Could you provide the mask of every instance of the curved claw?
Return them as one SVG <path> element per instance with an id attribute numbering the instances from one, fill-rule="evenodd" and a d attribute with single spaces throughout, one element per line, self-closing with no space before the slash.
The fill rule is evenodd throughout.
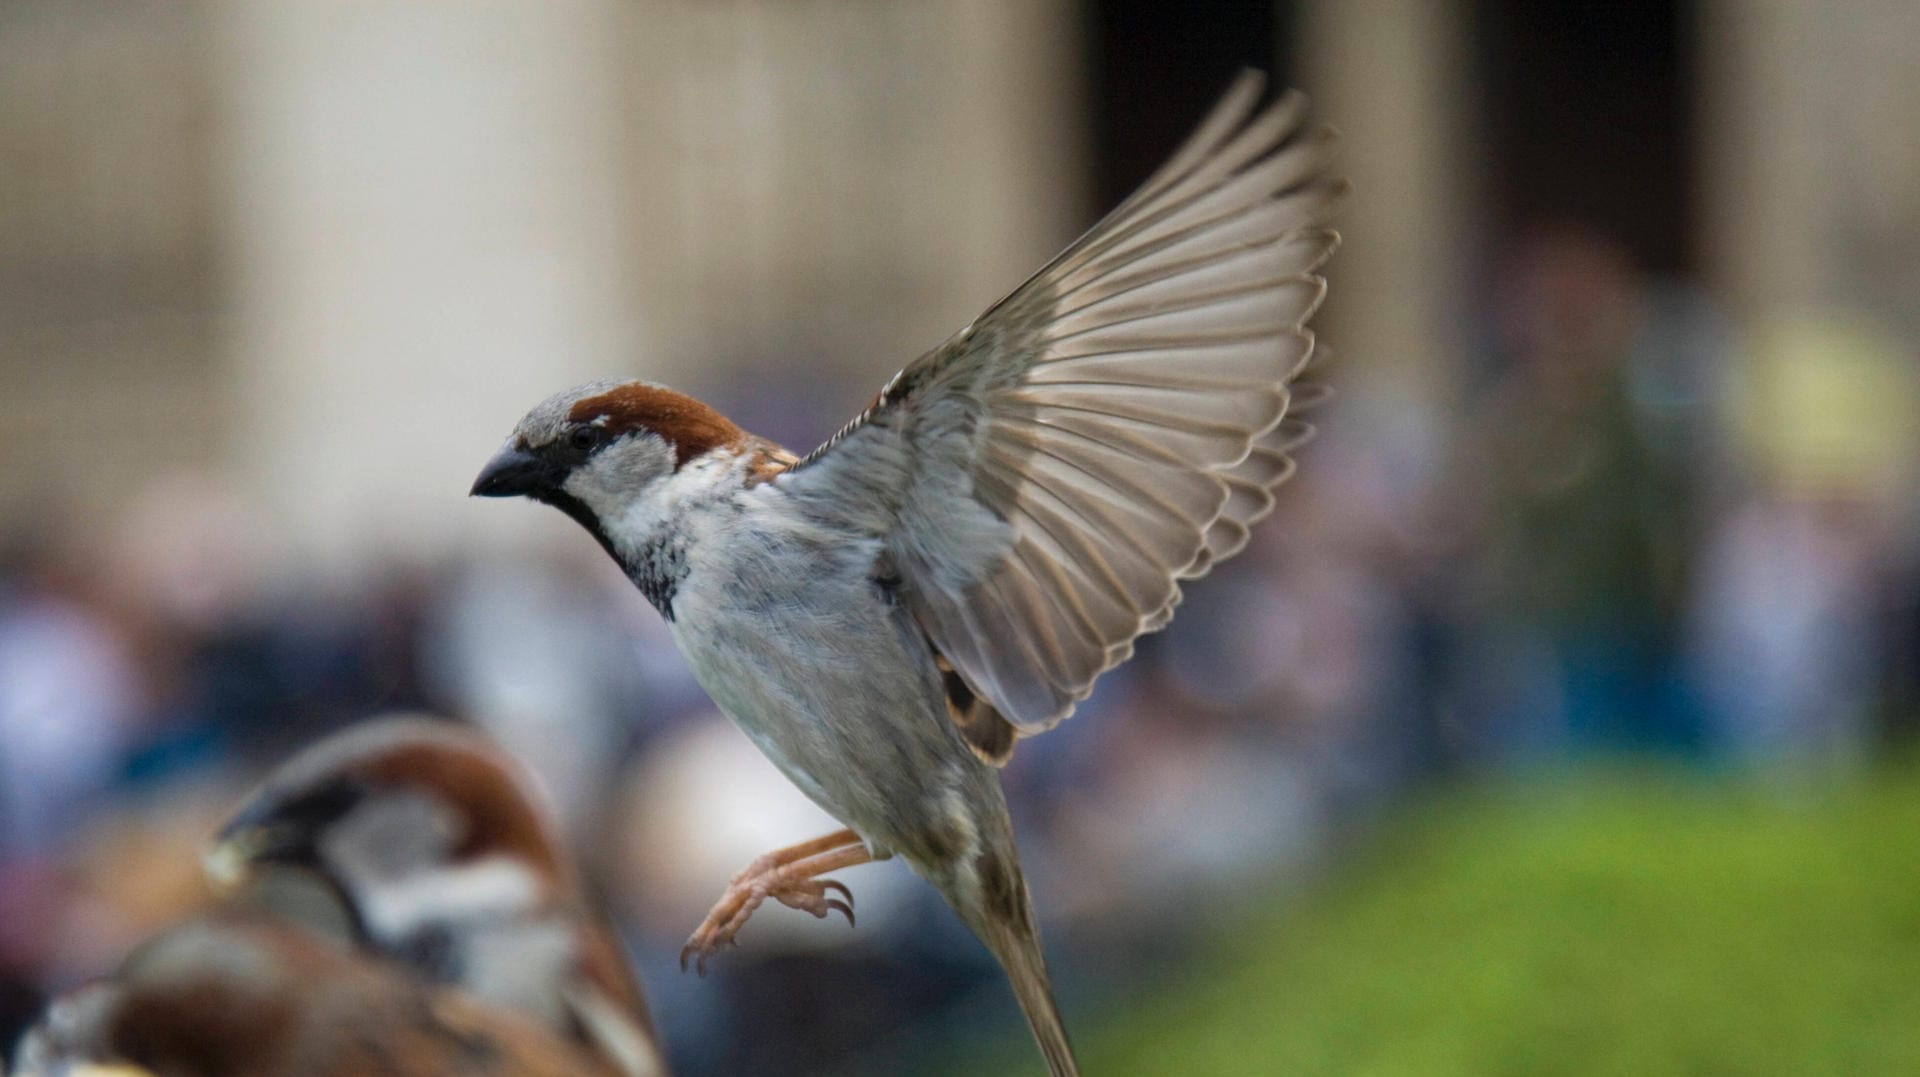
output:
<path id="1" fill-rule="evenodd" d="M 688 970 L 690 958 L 694 970 L 698 976 L 704 977 L 706 973 L 706 962 L 720 946 L 731 945 L 738 946 L 737 939 L 727 939 L 716 942 L 701 942 L 697 936 L 682 948 L 679 961 L 680 969 L 683 974 Z"/>
<path id="2" fill-rule="evenodd" d="M 847 919 L 850 928 L 856 925 L 853 892 L 839 880 L 816 877 L 804 863 L 782 865 L 770 854 L 753 862 L 733 882 L 702 924 L 688 940 L 679 957 L 683 974 L 691 962 L 695 972 L 704 977 L 707 960 L 723 949 L 739 946 L 738 933 L 761 903 L 769 899 L 823 919 L 836 909 Z M 832 864 L 814 867 L 814 871 L 831 870 Z M 865 862 L 863 853 L 854 862 Z"/>

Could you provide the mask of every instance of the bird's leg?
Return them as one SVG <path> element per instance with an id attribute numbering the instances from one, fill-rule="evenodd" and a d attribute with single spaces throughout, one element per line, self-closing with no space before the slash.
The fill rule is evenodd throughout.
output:
<path id="1" fill-rule="evenodd" d="M 706 959 L 723 946 L 733 943 L 737 934 L 758 907 L 769 897 L 822 919 L 837 908 L 853 924 L 852 892 L 836 880 L 816 878 L 828 872 L 868 862 L 874 858 L 861 838 L 848 828 L 810 841 L 783 848 L 758 857 L 733 878 L 722 897 L 688 941 L 680 956 L 683 972 L 691 956 L 702 975 Z M 846 900 L 827 897 L 828 890 L 838 891 Z"/>

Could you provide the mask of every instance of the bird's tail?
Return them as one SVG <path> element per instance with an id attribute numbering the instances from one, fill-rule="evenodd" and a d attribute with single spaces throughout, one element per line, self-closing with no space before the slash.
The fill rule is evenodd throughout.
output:
<path id="1" fill-rule="evenodd" d="M 1039 936 L 1031 900 L 1014 858 L 990 858 L 1003 866 L 998 872 L 988 865 L 985 880 L 986 908 L 971 926 L 1003 967 L 1052 1077 L 1078 1077 L 1079 1071 L 1062 1018 L 1056 1006 Z"/>

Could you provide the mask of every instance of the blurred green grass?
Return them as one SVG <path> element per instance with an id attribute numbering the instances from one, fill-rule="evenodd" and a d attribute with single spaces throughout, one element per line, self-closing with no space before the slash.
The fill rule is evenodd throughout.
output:
<path id="1" fill-rule="evenodd" d="M 1905 764 L 1842 785 L 1626 772 L 1419 798 L 1320 882 L 1254 908 L 1211 938 L 1180 976 L 1075 1029 L 1077 1044 L 1089 1074 L 1323 1074 L 1364 1075 L 1920 1073 L 1920 768 Z M 1009 1039 L 954 1072 L 1037 1073 L 1029 1044 Z"/>

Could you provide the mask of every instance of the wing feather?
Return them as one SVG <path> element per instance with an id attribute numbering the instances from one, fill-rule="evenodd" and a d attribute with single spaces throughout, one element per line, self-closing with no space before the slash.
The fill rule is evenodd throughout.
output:
<path id="1" fill-rule="evenodd" d="M 956 722 L 982 757 L 999 763 L 1011 747 L 1006 728 L 1035 733 L 1068 715 L 1101 672 L 1131 655 L 1136 637 L 1164 625 L 1179 602 L 1180 585 L 1242 549 L 1312 427 L 1290 416 L 1318 392 L 1292 383 L 1315 359 L 1315 339 L 1305 326 L 1326 293 L 1319 271 L 1339 243 L 1326 223 L 1347 187 L 1328 173 L 1335 135 L 1306 125 L 1305 98 L 1291 93 L 1256 113 L 1262 81 L 1245 75 L 1175 155 L 1112 213 L 969 327 L 895 376 L 866 412 L 774 482 L 819 516 L 881 536 L 904 598 L 942 660 Z"/>

